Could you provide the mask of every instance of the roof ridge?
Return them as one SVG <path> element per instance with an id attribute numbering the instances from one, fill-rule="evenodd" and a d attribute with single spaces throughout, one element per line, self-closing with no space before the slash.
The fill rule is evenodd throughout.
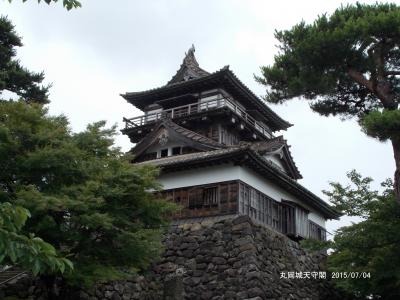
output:
<path id="1" fill-rule="evenodd" d="M 180 67 L 176 73 L 167 84 L 168 85 L 201 77 L 211 74 L 201 68 L 200 68 L 199 64 L 196 59 L 195 54 L 194 56 L 195 48 L 193 44 L 191 48 L 189 48 L 188 52 L 185 52 L 185 56 L 182 63 Z"/>

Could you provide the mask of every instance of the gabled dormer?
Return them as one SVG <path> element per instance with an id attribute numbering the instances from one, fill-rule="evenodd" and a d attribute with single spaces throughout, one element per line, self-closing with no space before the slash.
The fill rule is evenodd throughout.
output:
<path id="1" fill-rule="evenodd" d="M 267 142 L 263 142 L 253 143 L 251 147 L 259 154 L 263 156 L 263 158 L 269 162 L 274 166 L 288 175 L 294 179 L 301 179 L 302 177 L 294 161 L 290 151 L 290 147 L 287 143 L 283 136 L 279 136 L 272 139 Z"/>
<path id="2" fill-rule="evenodd" d="M 134 156 L 134 161 L 138 162 L 178 155 L 204 151 L 216 150 L 226 148 L 226 146 L 214 140 L 193 131 L 187 129 L 179 125 L 168 119 L 160 121 L 155 127 L 154 130 L 132 149 L 131 152 Z"/>

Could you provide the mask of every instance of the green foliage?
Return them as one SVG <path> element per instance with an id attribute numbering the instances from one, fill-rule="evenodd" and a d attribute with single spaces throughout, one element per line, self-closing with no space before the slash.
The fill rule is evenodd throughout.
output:
<path id="1" fill-rule="evenodd" d="M 275 57 L 273 66 L 261 67 L 262 74 L 255 79 L 267 87 L 266 101 L 273 103 L 280 103 L 296 97 L 302 97 L 310 102 L 311 109 L 324 116 L 339 115 L 343 118 L 357 117 L 362 128 L 365 133 L 380 140 L 391 139 L 396 166 L 394 181 L 396 198 L 400 203 L 400 115 L 399 110 L 400 88 L 400 7 L 394 4 L 375 3 L 371 5 L 357 3 L 354 5 L 342 6 L 329 16 L 325 14 L 319 17 L 311 24 L 307 24 L 303 21 L 289 30 L 277 31 L 275 35 L 279 42 L 280 53 Z"/>
<path id="2" fill-rule="evenodd" d="M 384 110 L 382 111 L 375 111 L 370 113 L 362 118 L 360 122 L 363 129 L 365 133 L 382 141 L 389 139 L 400 139 L 400 110 Z"/>
<path id="3" fill-rule="evenodd" d="M 369 215 L 381 206 L 379 202 L 380 198 L 378 191 L 370 191 L 370 185 L 373 181 L 373 179 L 369 177 L 363 178 L 357 171 L 353 170 L 347 174 L 352 184 L 345 186 L 339 183 L 330 183 L 333 191 L 323 191 L 323 193 L 329 197 L 330 201 L 334 204 L 335 208 L 349 216 L 355 216 L 365 218 L 371 217 Z M 383 185 L 389 187 L 391 183 L 389 179 L 385 184 Z M 386 189 L 385 196 L 391 191 Z"/>
<path id="4" fill-rule="evenodd" d="M 17 102 L 1 101 L 0 107 L 0 201 L 13 203 L 29 210 L 33 216 L 26 222 L 27 230 L 36 234 L 51 244 L 63 255 L 68 257 L 74 264 L 75 271 L 67 276 L 71 283 L 85 283 L 90 284 L 97 280 L 104 280 L 130 274 L 132 270 L 144 268 L 161 252 L 160 236 L 163 227 L 167 222 L 166 218 L 174 209 L 173 205 L 157 197 L 152 191 L 158 190 L 159 186 L 155 180 L 159 170 L 149 166 L 135 166 L 130 163 L 131 158 L 123 155 L 119 148 L 114 147 L 115 126 L 109 129 L 105 128 L 105 121 L 90 124 L 84 132 L 72 133 L 64 116 L 49 116 L 45 107 L 35 104 L 29 105 L 22 101 Z"/>
<path id="5" fill-rule="evenodd" d="M 48 103 L 48 87 L 42 86 L 40 85 L 44 78 L 44 74 L 31 72 L 21 66 L 20 62 L 15 58 L 16 54 L 16 47 L 21 47 L 22 45 L 21 38 L 17 35 L 11 22 L 5 17 L 0 17 L 0 94 L 5 90 L 12 92 L 16 94 L 27 102 Z"/>
<path id="6" fill-rule="evenodd" d="M 311 106 L 313 110 L 323 115 L 340 115 L 344 117 L 359 116 L 379 108 L 385 107 L 391 109 L 397 107 L 399 97 L 400 53 L 399 43 L 400 37 L 400 8 L 394 4 L 378 4 L 369 5 L 356 3 L 356 5 L 343 6 L 336 10 L 331 16 L 323 15 L 318 17 L 313 24 L 300 23 L 289 30 L 276 32 L 276 37 L 280 44 L 280 52 L 275 58 L 274 65 L 261 68 L 262 75 L 255 78 L 262 84 L 267 86 L 268 90 L 265 99 L 273 103 L 280 103 L 292 98 L 301 96 L 312 101 Z"/>
<path id="7" fill-rule="evenodd" d="M 26 221 L 30 216 L 29 211 L 19 206 L 14 206 L 7 202 L 0 204 L 0 264 L 8 263 L 13 264 L 18 264 L 31 270 L 34 275 L 40 274 L 61 272 L 68 271 L 72 271 L 73 267 L 71 261 L 65 258 L 58 257 L 55 248 L 33 234 L 25 235 L 21 234 L 22 229 Z"/>
<path id="8" fill-rule="evenodd" d="M 348 272 L 370 273 L 370 278 L 339 278 L 334 281 L 338 286 L 359 299 L 383 299 L 394 300 L 400 298 L 400 258 L 398 254 L 400 250 L 400 206 L 396 203 L 390 179 L 383 183 L 384 191 L 380 192 L 370 189 L 371 178 L 363 178 L 354 170 L 347 175 L 353 184 L 344 186 L 338 183 L 331 183 L 332 191 L 326 193 L 337 209 L 342 209 L 348 216 L 358 216 L 364 218 L 361 222 L 340 228 L 335 234 L 334 239 L 325 245 L 319 245 L 313 244 L 314 249 L 318 249 L 318 246 L 329 247 L 334 251 L 328 257 L 328 269 L 332 272 Z"/>
<path id="9" fill-rule="evenodd" d="M 44 74 L 33 74 L 19 66 L 19 62 L 13 59 L 16 47 L 22 45 L 11 24 L 6 18 L 0 18 L 0 91 L 8 90 L 14 92 L 22 98 L 18 101 L 0 101 L 0 204 L 5 213 L 0 217 L 1 231 L 0 244 L 3 255 L 0 260 L 6 259 L 32 269 L 34 273 L 49 273 L 71 269 L 74 263 L 74 272 L 64 274 L 70 283 L 91 285 L 94 281 L 121 278 L 147 266 L 161 251 L 161 233 L 163 226 L 167 224 L 167 216 L 175 209 L 174 205 L 156 197 L 152 191 L 157 191 L 159 187 L 155 180 L 158 170 L 149 166 L 136 167 L 129 163 L 131 159 L 114 146 L 115 126 L 107 129 L 104 121 L 89 125 L 85 131 L 72 134 L 66 116 L 50 116 L 42 103 L 47 103 L 47 89 L 39 86 Z M 72 5 L 76 5 L 77 1 L 63 1 Z M 31 217 L 27 219 L 29 210 Z"/>
<path id="10" fill-rule="evenodd" d="M 73 267 L 71 261 L 59 255 L 55 248 L 30 232 L 25 225 L 30 215 L 29 211 L 21 206 L 15 205 L 15 199 L 13 187 L 17 185 L 18 178 L 14 178 L 8 167 L 11 163 L 6 160 L 13 160 L 16 154 L 12 150 L 13 145 L 10 136 L 9 128 L 6 124 L 10 119 L 9 111 L 3 109 L 7 103 L 0 99 L 0 178 L 0 223 L 0 264 L 17 264 L 30 270 L 35 274 L 44 274 L 71 271 Z M 22 46 L 21 40 L 14 31 L 14 27 L 8 19 L 0 16 L 0 94 L 5 90 L 15 93 L 28 103 L 47 103 L 47 87 L 39 86 L 44 77 L 42 73 L 33 73 L 23 68 L 15 58 L 16 48 Z M 25 136 L 21 136 L 20 144 L 29 143 L 29 140 L 23 140 Z M 17 113 L 21 115 L 28 111 L 20 104 L 22 111 Z M 19 121 L 29 123 L 29 119 Z M 28 136 L 29 132 L 23 134 Z"/>
<path id="11" fill-rule="evenodd" d="M 312 251 L 318 251 L 325 250 L 331 248 L 331 244 L 332 242 L 330 240 L 324 241 L 313 239 L 308 238 L 300 241 L 301 246 L 306 249 Z"/>
<path id="12" fill-rule="evenodd" d="M 74 0 L 63 0 L 63 6 L 68 10 L 70 10 L 74 8 L 78 8 L 82 6 L 81 5 L 80 1 Z M 59 1 L 57 0 L 43 0 L 43 1 L 49 5 L 53 2 L 56 3 Z M 27 2 L 29 0 L 22 0 L 23 2 Z M 39 4 L 42 0 L 37 0 L 37 1 Z M 7 0 L 11 3 L 13 1 L 11 0 Z"/>

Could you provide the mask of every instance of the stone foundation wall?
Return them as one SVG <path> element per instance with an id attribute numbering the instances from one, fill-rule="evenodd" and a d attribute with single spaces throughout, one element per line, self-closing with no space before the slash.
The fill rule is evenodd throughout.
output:
<path id="1" fill-rule="evenodd" d="M 157 277 L 160 281 L 170 278 L 182 281 L 184 299 L 313 299 L 335 299 L 330 284 L 326 279 L 281 279 L 281 272 L 305 272 L 324 272 L 325 255 L 308 253 L 301 249 L 298 244 L 281 234 L 269 229 L 253 223 L 248 216 L 239 216 L 215 222 L 205 221 L 201 223 L 183 224 L 172 229 L 165 240 L 166 250 L 162 260 L 153 269 Z"/>
<path id="2" fill-rule="evenodd" d="M 78 299 L 88 299 L 92 300 L 103 299 L 119 300 L 138 299 L 192 299 L 209 299 L 214 300 L 221 299 L 250 299 L 254 300 L 269 299 L 328 299 L 332 300 L 339 299 L 344 300 L 334 291 L 328 279 L 299 278 L 295 279 L 287 279 L 281 278 L 281 272 L 324 272 L 324 266 L 325 256 L 321 254 L 310 254 L 301 249 L 298 243 L 292 241 L 285 236 L 270 229 L 255 224 L 246 216 L 231 217 L 199 221 L 194 221 L 173 226 L 165 237 L 165 251 L 161 260 L 153 265 L 147 274 L 130 281 L 101 284 L 91 291 L 80 291 Z"/>

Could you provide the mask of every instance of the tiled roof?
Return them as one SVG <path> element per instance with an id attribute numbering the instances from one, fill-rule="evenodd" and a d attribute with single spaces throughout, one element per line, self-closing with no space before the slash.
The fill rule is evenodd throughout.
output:
<path id="1" fill-rule="evenodd" d="M 286 145 L 286 141 L 283 138 L 283 136 L 278 136 L 271 139 L 266 142 L 265 141 L 257 142 L 250 143 L 251 148 L 256 151 L 261 153 L 272 152 L 277 150 L 281 148 Z"/>
<path id="2" fill-rule="evenodd" d="M 258 153 L 256 149 L 253 149 L 251 143 L 242 143 L 242 144 L 224 149 L 187 154 L 162 158 L 139 163 L 136 165 L 150 164 L 158 166 L 164 171 L 173 170 L 185 170 L 195 165 L 199 166 L 210 165 L 216 162 L 220 162 L 236 160 L 249 165 L 275 182 L 298 196 L 312 206 L 320 210 L 322 214 L 328 218 L 333 219 L 338 218 L 341 214 L 334 209 L 320 198 L 300 184 Z"/>
<path id="3" fill-rule="evenodd" d="M 192 80 L 193 79 L 202 77 L 210 74 L 210 73 L 200 68 L 200 67 L 194 55 L 195 49 L 193 44 L 192 46 L 186 54 L 182 64 L 181 64 L 180 68 L 177 72 L 167 84 L 168 85 L 181 82 L 184 81 Z"/>
<path id="4" fill-rule="evenodd" d="M 229 154 L 237 153 L 247 148 L 239 147 L 232 147 L 228 148 L 209 151 L 199 152 L 193 153 L 174 156 L 166 157 L 144 162 L 137 163 L 138 165 L 147 163 L 161 167 L 164 167 L 191 162 L 199 162 L 206 161 L 212 158 L 214 159 Z"/>
<path id="5" fill-rule="evenodd" d="M 176 132 L 196 142 L 207 145 L 217 148 L 224 148 L 225 146 L 218 142 L 212 139 L 195 132 L 181 126 L 177 124 L 169 119 L 167 119 L 162 122 L 163 125 L 168 127 L 172 129 Z"/>
<path id="6" fill-rule="evenodd" d="M 208 75 L 204 76 L 200 76 L 191 80 L 182 81 L 178 81 L 173 83 L 168 82 L 167 85 L 165 85 L 157 87 L 142 91 L 132 92 L 127 92 L 124 94 L 120 94 L 120 97 L 121 96 L 129 102 L 135 105 L 135 104 L 131 102 L 140 98 L 152 95 L 162 91 L 172 90 L 202 81 L 202 79 L 208 80 L 208 79 L 212 78 L 219 77 L 222 72 L 227 69 L 227 67 L 223 67 L 223 68 L 212 73 L 208 73 Z"/>
<path id="7" fill-rule="evenodd" d="M 169 119 L 164 119 L 159 122 L 155 124 L 153 131 L 149 134 L 130 151 L 136 156 L 140 155 L 145 150 L 151 145 L 155 142 L 159 134 L 160 128 L 166 128 L 166 129 L 176 133 L 177 136 L 182 138 L 186 141 L 193 141 L 194 145 L 199 145 L 202 150 L 211 150 L 216 149 L 225 148 L 226 146 L 200 134 L 185 128 L 175 123 Z"/>
<path id="8" fill-rule="evenodd" d="M 264 153 L 266 149 L 270 150 L 275 149 L 277 145 L 283 146 L 282 142 L 285 143 L 283 139 L 282 140 L 281 136 L 275 138 L 268 141 L 256 142 L 253 143 L 249 142 L 242 142 L 238 145 L 228 147 L 224 149 L 219 149 L 210 151 L 200 152 L 168 157 L 157 159 L 149 162 L 161 167 L 166 166 L 172 165 L 185 162 L 206 160 L 210 158 L 214 158 L 228 154 L 237 153 L 243 151 L 250 150 L 254 151 L 259 154 Z"/>
<path id="9" fill-rule="evenodd" d="M 169 84 L 160 87 L 138 92 L 129 92 L 120 95 L 130 103 L 141 109 L 152 103 L 165 97 L 171 97 L 171 94 L 180 94 L 184 92 L 186 93 L 203 85 L 211 85 L 216 83 L 224 85 L 228 85 L 240 94 L 244 98 L 248 100 L 268 120 L 268 124 L 273 131 L 290 128 L 293 125 L 283 119 L 278 115 L 263 101 L 250 90 L 227 66 L 213 73 L 209 73 L 203 70 L 199 67 L 197 71 L 195 71 L 197 62 L 193 56 L 195 63 L 193 61 L 188 62 L 189 68 L 184 62 L 176 75 L 167 83 Z M 194 75 L 184 80 L 182 76 L 189 73 L 192 72 Z M 188 73 L 185 70 L 192 70 Z"/>
<path id="10" fill-rule="evenodd" d="M 291 154 L 290 147 L 287 142 L 282 136 L 278 136 L 266 142 L 258 142 L 252 143 L 251 148 L 260 154 L 265 154 L 274 152 L 281 149 L 283 150 L 284 160 L 290 170 L 292 176 L 296 179 L 301 179 L 302 176 L 296 164 L 295 163 Z"/>

